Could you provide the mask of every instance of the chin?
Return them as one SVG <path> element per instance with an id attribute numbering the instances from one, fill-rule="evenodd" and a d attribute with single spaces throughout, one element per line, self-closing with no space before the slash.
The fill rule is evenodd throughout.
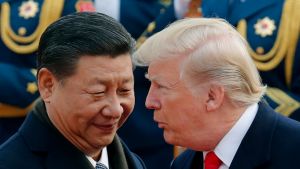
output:
<path id="1" fill-rule="evenodd" d="M 113 140 L 116 134 L 115 132 L 114 134 L 110 135 L 107 136 L 102 139 L 106 142 L 106 143 L 111 144 L 111 143 Z"/>
<path id="2" fill-rule="evenodd" d="M 174 135 L 174 133 L 170 133 L 164 132 L 164 140 L 169 144 L 182 147 L 187 147 L 188 145 L 189 140 L 184 140 L 186 139 L 182 137 L 178 137 L 178 135 Z"/>
<path id="3" fill-rule="evenodd" d="M 94 146 L 99 148 L 103 148 L 103 147 L 107 146 L 112 143 L 113 139 L 114 139 L 114 135 L 112 136 L 102 136 L 101 139 L 96 140 L 92 141 L 94 142 Z"/>
<path id="4" fill-rule="evenodd" d="M 176 141 L 175 141 L 174 137 L 171 136 L 171 135 L 164 131 L 163 137 L 164 135 L 164 140 L 169 144 L 176 145 Z"/>

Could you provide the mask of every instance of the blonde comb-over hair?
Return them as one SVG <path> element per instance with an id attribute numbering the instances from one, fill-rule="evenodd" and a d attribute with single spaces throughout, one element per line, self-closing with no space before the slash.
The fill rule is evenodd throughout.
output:
<path id="1" fill-rule="evenodd" d="M 193 82 L 203 80 L 203 77 L 211 82 L 220 84 L 224 87 L 226 94 L 234 104 L 236 103 L 242 106 L 247 106 L 259 102 L 265 91 L 266 87 L 262 85 L 258 71 L 247 50 L 246 42 L 240 34 L 228 23 L 224 19 L 210 18 L 191 18 L 177 21 L 172 24 L 163 30 L 150 37 L 135 53 L 133 58 L 136 65 L 141 66 L 148 66 L 152 61 L 165 58 L 178 57 L 184 57 L 184 62 L 182 62 L 180 75 L 192 76 Z"/>

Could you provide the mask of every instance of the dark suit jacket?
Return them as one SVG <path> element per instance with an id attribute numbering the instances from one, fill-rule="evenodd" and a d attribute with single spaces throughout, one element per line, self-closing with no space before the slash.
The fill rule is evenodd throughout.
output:
<path id="1" fill-rule="evenodd" d="M 300 169 L 300 158 L 299 154 L 300 150 L 300 123 L 274 112 L 269 106 L 264 103 L 260 103 L 257 114 L 251 126 L 243 139 L 231 164 L 230 169 Z M 191 150 L 187 150 L 177 158 L 176 158 L 171 167 L 173 169 L 202 169 L 203 163 L 203 157 L 202 152 L 198 152 Z"/>
<path id="2" fill-rule="evenodd" d="M 94 168 L 82 152 L 81 152 L 67 140 L 46 120 L 36 114 L 37 108 L 30 113 L 17 133 L 15 134 L 6 142 L 0 147 L 0 169 L 18 169 L 22 168 L 27 169 L 45 169 L 43 168 L 52 169 L 94 169 Z M 107 147 L 110 165 L 110 169 L 142 169 L 146 168 L 144 164 L 139 157 L 132 153 L 120 139 L 117 135 L 111 144 Z M 126 167 L 126 162 L 128 167 Z"/>

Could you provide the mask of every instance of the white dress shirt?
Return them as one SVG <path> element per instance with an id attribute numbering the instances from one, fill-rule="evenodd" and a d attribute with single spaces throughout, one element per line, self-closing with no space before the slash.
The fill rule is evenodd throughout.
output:
<path id="1" fill-rule="evenodd" d="M 108 154 L 107 149 L 105 146 L 102 150 L 100 159 L 99 161 L 95 161 L 92 157 L 88 156 L 86 156 L 87 158 L 91 163 L 94 167 L 94 168 L 96 167 L 96 163 L 99 162 L 103 164 L 109 169 Z"/>
<path id="2" fill-rule="evenodd" d="M 240 118 L 236 123 L 230 130 L 222 139 L 216 147 L 214 151 L 215 153 L 218 157 L 223 163 L 219 168 L 220 169 L 229 169 L 229 168 L 234 157 L 243 139 L 251 125 L 257 113 L 258 109 L 258 104 L 256 103 L 247 108 L 246 110 Z M 203 152 L 203 156 L 205 160 L 205 157 L 208 152 Z"/>

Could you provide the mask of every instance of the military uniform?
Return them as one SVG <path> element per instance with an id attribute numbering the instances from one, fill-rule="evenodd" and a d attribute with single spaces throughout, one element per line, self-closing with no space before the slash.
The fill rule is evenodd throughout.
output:
<path id="1" fill-rule="evenodd" d="M 31 108 L 34 102 L 39 96 L 36 80 L 36 52 L 38 45 L 40 36 L 47 26 L 61 16 L 70 13 L 78 11 L 88 11 L 95 10 L 93 6 L 93 2 L 89 0 L 6 0 L 2 0 L 1 3 L 0 25 L 1 31 L 0 52 L 0 107 L 0 144 L 6 140 L 11 135 L 15 132 L 23 121 L 26 114 Z"/>
<path id="2" fill-rule="evenodd" d="M 260 73 L 264 84 L 268 86 L 266 95 L 265 97 L 268 102 L 276 111 L 299 121 L 300 121 L 300 66 L 296 63 L 300 63 L 300 45 L 299 41 L 300 25 L 300 1 L 294 0 L 272 0 L 264 1 L 244 0 L 222 1 L 223 4 L 216 0 L 211 0 L 206 3 L 203 2 L 204 16 L 208 17 L 217 16 L 224 18 L 237 27 L 237 29 L 245 38 L 249 44 L 249 51 Z M 219 7 L 215 8 L 217 2 Z"/>
<path id="3" fill-rule="evenodd" d="M 135 83 L 135 93 L 136 101 L 134 111 L 124 125 L 118 131 L 119 136 L 122 138 L 132 151 L 136 153 L 142 158 L 149 169 L 160 169 L 169 168 L 171 160 L 173 159 L 173 147 L 165 142 L 163 138 L 163 134 L 162 130 L 158 128 L 156 123 L 153 120 L 153 110 L 147 110 L 145 106 L 145 101 L 150 85 L 149 81 L 145 78 L 146 68 L 137 67 L 134 71 Z M 136 40 L 139 38 L 147 28 L 148 24 L 156 20 L 161 16 L 165 14 L 166 10 L 171 3 L 171 0 L 119 0 L 119 16 L 115 16 Z M 106 13 L 105 12 L 97 8 L 97 11 Z"/>
<path id="4" fill-rule="evenodd" d="M 300 66 L 296 63 L 300 63 L 300 45 L 299 41 L 300 25 L 300 0 L 269 0 L 265 1 L 245 0 L 203 0 L 200 8 L 204 17 L 218 17 L 226 19 L 228 22 L 237 27 L 237 29 L 245 38 L 249 44 L 248 48 L 251 55 L 254 60 L 262 78 L 264 84 L 268 86 L 265 98 L 270 105 L 278 112 L 296 120 L 300 121 Z M 174 12 L 169 12 L 154 24 L 161 26 L 157 27 L 150 26 L 150 31 L 146 31 L 145 36 L 139 41 L 141 42 L 174 20 Z"/>

